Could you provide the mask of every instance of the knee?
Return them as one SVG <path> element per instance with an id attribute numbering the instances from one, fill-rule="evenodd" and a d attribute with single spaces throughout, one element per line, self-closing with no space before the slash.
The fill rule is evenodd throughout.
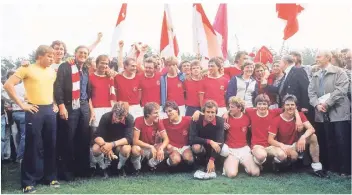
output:
<path id="1" fill-rule="evenodd" d="M 130 145 L 124 145 L 121 150 L 120 152 L 122 156 L 127 157 L 129 157 L 130 154 L 132 149 Z"/>
<path id="2" fill-rule="evenodd" d="M 281 162 L 286 160 L 287 156 L 285 152 L 284 151 L 280 149 L 278 152 L 276 158 L 277 156 L 278 160 L 282 161 Z"/>
<path id="3" fill-rule="evenodd" d="M 297 152 L 292 150 L 291 152 L 290 150 L 290 157 L 292 161 L 296 161 L 298 158 L 298 153 Z"/>
<path id="4" fill-rule="evenodd" d="M 141 148 L 138 146 L 134 146 L 136 145 L 132 146 L 132 150 L 131 148 L 132 154 L 134 156 L 140 156 L 141 154 Z"/>
<path id="5" fill-rule="evenodd" d="M 254 158 L 257 162 L 255 163 L 263 163 L 265 162 L 267 157 L 267 153 L 264 151 L 256 151 L 258 152 L 254 152 Z"/>
<path id="6" fill-rule="evenodd" d="M 181 158 L 180 154 L 176 153 L 178 152 L 173 152 L 170 156 L 170 158 L 172 165 L 177 165 L 181 162 Z"/>
<path id="7" fill-rule="evenodd" d="M 317 137 L 315 133 L 311 135 L 310 138 L 309 143 L 311 144 L 318 143 Z"/>
<path id="8" fill-rule="evenodd" d="M 202 149 L 202 146 L 199 144 L 195 144 L 193 145 L 192 146 L 192 151 L 196 154 L 197 154 L 201 153 Z"/>
<path id="9" fill-rule="evenodd" d="M 233 178 L 237 176 L 238 172 L 239 171 L 227 171 L 229 172 L 225 171 L 226 172 L 226 176 L 229 178 Z"/>
<path id="10" fill-rule="evenodd" d="M 193 155 L 191 151 L 185 151 L 183 154 L 183 160 L 187 162 L 188 164 L 192 164 L 194 161 Z"/>
<path id="11" fill-rule="evenodd" d="M 94 156 L 97 156 L 101 154 L 102 153 L 99 146 L 96 144 L 94 144 L 92 148 L 92 152 Z"/>

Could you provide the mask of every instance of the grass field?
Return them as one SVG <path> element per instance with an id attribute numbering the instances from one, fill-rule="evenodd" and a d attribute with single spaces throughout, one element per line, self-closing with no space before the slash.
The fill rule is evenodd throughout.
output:
<path id="1" fill-rule="evenodd" d="M 341 194 L 351 194 L 351 178 L 347 178 L 341 177 L 336 174 L 330 174 L 330 179 L 322 179 L 315 177 L 304 171 L 296 173 L 288 172 L 276 174 L 265 172 L 259 177 L 250 177 L 241 171 L 235 179 L 226 178 L 218 174 L 218 178 L 212 180 L 202 181 L 193 179 L 193 173 L 156 173 L 155 175 L 148 173 L 141 177 L 136 177 L 128 176 L 124 178 L 115 177 L 113 176 L 106 180 L 98 176 L 90 179 L 78 179 L 73 182 L 61 182 L 61 187 L 57 190 L 44 185 L 37 185 L 37 193 L 42 193 L 51 194 L 55 193 L 78 194 L 92 194 L 96 193 L 103 194 L 126 194 L 148 194 L 153 193 L 158 194 L 206 194 L 210 193 L 215 194 L 234 193 L 249 193 L 254 194 L 258 193 L 273 194 L 288 194 L 292 193 L 299 194 L 324 194 L 328 193 Z M 20 169 L 19 164 L 9 164 L 2 165 L 1 182 L 2 182 L 1 193 L 22 193 L 20 186 Z"/>

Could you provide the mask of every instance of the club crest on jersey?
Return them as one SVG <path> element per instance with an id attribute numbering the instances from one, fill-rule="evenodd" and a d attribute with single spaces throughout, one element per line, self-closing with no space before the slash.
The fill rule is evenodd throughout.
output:
<path id="1" fill-rule="evenodd" d="M 242 130 L 242 132 L 246 132 L 247 131 L 247 127 L 243 127 Z"/>
<path id="2" fill-rule="evenodd" d="M 182 86 L 181 82 L 180 84 L 179 82 L 177 86 L 179 87 L 177 88 L 179 88 L 183 87 Z"/>
<path id="3" fill-rule="evenodd" d="M 156 83 L 158 85 L 160 85 L 160 81 L 158 79 Z"/>
<path id="4" fill-rule="evenodd" d="M 186 130 L 184 130 L 183 133 L 184 136 L 188 135 L 188 131 Z"/>
<path id="5" fill-rule="evenodd" d="M 222 84 L 220 87 L 221 90 L 224 90 L 224 86 Z"/>
<path id="6" fill-rule="evenodd" d="M 137 87 L 135 87 L 134 86 L 133 91 L 137 91 Z"/>

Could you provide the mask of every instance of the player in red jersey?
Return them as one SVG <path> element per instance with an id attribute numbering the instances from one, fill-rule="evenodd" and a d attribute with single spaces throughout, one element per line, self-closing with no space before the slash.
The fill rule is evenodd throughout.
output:
<path id="1" fill-rule="evenodd" d="M 169 156 L 166 163 L 170 166 L 175 166 L 179 164 L 183 160 L 189 164 L 193 163 L 193 155 L 190 146 L 188 142 L 188 138 L 189 130 L 191 122 L 191 117 L 185 116 L 180 116 L 180 112 L 177 104 L 173 101 L 167 101 L 163 109 L 169 118 L 163 119 L 163 123 L 169 138 L 169 144 L 167 145 L 167 149 Z"/>
<path id="2" fill-rule="evenodd" d="M 89 75 L 92 93 L 92 103 L 96 117 L 95 118 L 91 125 L 96 128 L 99 124 L 99 122 L 102 116 L 103 115 L 111 110 L 112 106 L 116 101 L 114 86 L 114 80 L 106 75 L 106 71 L 108 70 L 108 66 L 110 62 L 108 55 L 99 55 L 96 60 L 97 68 L 94 73 Z"/>
<path id="3" fill-rule="evenodd" d="M 156 71 L 157 65 L 157 61 L 151 57 L 149 57 L 144 60 L 144 75 L 141 75 L 140 85 L 139 88 L 141 91 L 141 103 L 142 109 L 146 103 L 151 102 L 155 102 L 159 104 L 160 106 L 160 76 L 161 76 L 160 72 Z"/>
<path id="4" fill-rule="evenodd" d="M 259 176 L 260 172 L 259 167 L 255 163 L 252 156 L 250 148 L 247 143 L 247 139 L 246 139 L 249 126 L 250 126 L 250 120 L 248 116 L 243 113 L 245 107 L 245 103 L 242 99 L 238 97 L 232 96 L 229 100 L 229 110 L 228 117 L 225 124 L 225 129 L 227 129 L 227 134 L 225 142 L 229 147 L 230 152 L 229 156 L 225 159 L 224 165 L 223 174 L 228 177 L 232 178 L 236 176 L 238 172 L 238 168 L 239 164 L 243 165 L 247 173 L 252 176 Z"/>
<path id="5" fill-rule="evenodd" d="M 235 57 L 235 64 L 232 66 L 224 68 L 224 72 L 228 77 L 230 80 L 233 76 L 237 76 L 242 74 L 242 70 L 241 68 L 245 60 L 246 61 L 248 58 L 248 53 L 244 51 L 238 51 Z"/>
<path id="6" fill-rule="evenodd" d="M 117 101 L 121 101 L 128 102 L 129 104 L 129 113 L 135 118 L 142 116 L 143 116 L 143 112 L 140 105 L 141 93 L 139 89 L 140 85 L 140 76 L 136 74 L 136 67 L 137 65 L 135 60 L 131 58 L 126 58 L 123 63 L 124 67 L 124 71 L 122 73 L 115 76 L 115 83 L 116 97 Z"/>
<path id="7" fill-rule="evenodd" d="M 136 118 L 135 122 L 135 126 L 133 136 L 133 141 L 131 162 L 136 170 L 136 174 L 139 174 L 141 167 L 141 162 L 145 157 L 148 161 L 148 164 L 152 170 L 156 169 L 156 165 L 164 160 L 164 150 L 169 143 L 169 140 L 165 129 L 162 120 L 159 120 L 159 114 L 160 106 L 154 102 L 149 102 L 144 107 L 144 116 Z M 159 143 L 160 138 L 162 139 L 162 143 Z"/>
<path id="8" fill-rule="evenodd" d="M 200 111 L 201 109 L 199 95 L 199 90 L 200 92 L 202 78 L 201 71 L 201 65 L 199 60 L 195 60 L 193 61 L 192 61 L 190 66 L 191 70 L 191 75 L 186 79 L 184 83 L 186 94 L 185 102 L 186 106 L 186 116 L 192 116 L 196 110 Z"/>
<path id="9" fill-rule="evenodd" d="M 246 109 L 246 113 L 249 117 L 251 121 L 251 133 L 252 131 L 251 143 L 252 153 L 254 158 L 253 158 L 257 165 L 261 165 L 265 162 L 268 155 L 272 156 L 276 156 L 280 151 L 275 148 L 270 146 L 268 142 L 268 130 L 272 122 L 273 118 L 277 116 L 282 113 L 282 109 L 277 109 L 269 110 L 270 101 L 269 97 L 265 94 L 260 94 L 255 98 L 255 102 L 256 108 L 250 108 Z M 301 126 L 302 123 L 297 111 L 296 122 L 297 126 Z"/>
<path id="10" fill-rule="evenodd" d="M 214 100 L 218 105 L 218 110 L 217 115 L 220 116 L 227 112 L 225 100 L 225 96 L 228 85 L 229 79 L 223 75 L 222 75 L 220 71 L 222 68 L 221 62 L 222 61 L 217 58 L 213 58 L 209 60 L 208 68 L 208 72 L 209 70 L 208 76 L 204 77 L 202 81 L 202 86 L 200 92 L 200 105 L 201 105 L 208 100 Z"/>
<path id="11" fill-rule="evenodd" d="M 322 178 L 327 177 L 326 173 L 322 170 L 322 165 L 319 160 L 319 147 L 315 130 L 303 113 L 300 112 L 299 114 L 303 123 L 304 128 L 306 131 L 302 134 L 296 130 L 295 125 L 295 119 L 296 121 L 295 113 L 297 109 L 296 105 L 297 99 L 294 95 L 286 95 L 283 99 L 284 108 L 284 112 L 278 116 L 274 118 L 273 122 L 269 129 L 268 142 L 276 149 L 282 151 L 274 156 L 280 159 L 279 163 L 284 161 L 288 158 L 293 161 L 296 161 L 298 157 L 298 153 L 302 153 L 306 148 L 306 144 L 309 144 L 309 151 L 313 161 L 311 165 L 314 175 Z"/>

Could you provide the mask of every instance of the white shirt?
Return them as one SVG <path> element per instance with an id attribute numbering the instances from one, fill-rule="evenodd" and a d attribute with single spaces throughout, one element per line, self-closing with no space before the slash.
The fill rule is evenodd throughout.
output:
<path id="1" fill-rule="evenodd" d="M 287 77 L 292 68 L 296 65 L 295 64 L 291 64 L 293 65 L 288 66 L 284 72 L 285 72 L 285 81 Z"/>
<path id="2" fill-rule="evenodd" d="M 25 102 L 25 90 L 23 82 L 20 83 L 14 86 L 16 94 L 22 102 Z M 11 108 L 12 106 L 13 110 L 22 110 L 18 105 L 13 102 L 13 101 L 8 95 L 6 91 L 2 89 L 2 97 L 5 98 L 5 101 L 9 101 L 11 104 Z"/>

